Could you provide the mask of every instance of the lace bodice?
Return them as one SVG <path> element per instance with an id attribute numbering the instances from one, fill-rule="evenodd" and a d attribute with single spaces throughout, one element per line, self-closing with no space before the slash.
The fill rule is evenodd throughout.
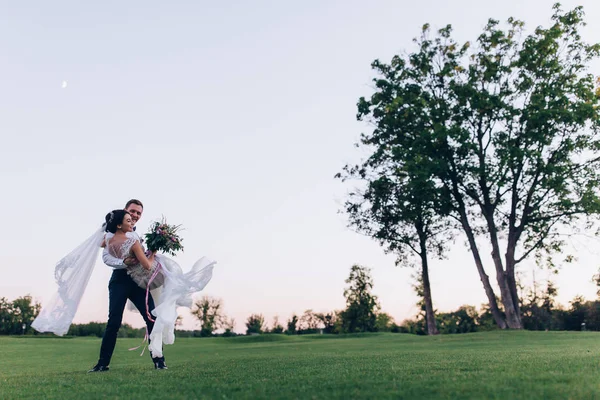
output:
<path id="1" fill-rule="evenodd" d="M 129 237 L 122 241 L 118 241 L 113 238 L 108 242 L 107 249 L 112 256 L 120 259 L 124 259 L 130 255 L 131 255 L 131 249 L 137 240 L 136 238 Z"/>
<path id="2" fill-rule="evenodd" d="M 127 273 L 133 280 L 139 286 L 145 289 L 148 285 L 150 283 L 150 290 L 163 286 L 164 278 L 162 274 L 159 274 L 150 282 L 150 280 L 153 274 L 159 266 L 157 261 L 155 260 L 149 270 L 144 269 L 141 263 L 126 266 Z M 133 255 L 131 250 L 134 244 L 140 240 L 136 237 L 128 235 L 126 239 L 119 239 L 115 240 L 114 237 L 109 239 L 106 249 L 109 254 L 114 257 L 121 260 Z"/>

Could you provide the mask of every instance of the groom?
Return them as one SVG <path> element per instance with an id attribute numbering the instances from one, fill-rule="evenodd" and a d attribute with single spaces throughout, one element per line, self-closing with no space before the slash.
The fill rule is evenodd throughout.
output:
<path id="1" fill-rule="evenodd" d="M 123 313 L 128 299 L 132 301 L 146 322 L 148 336 L 152 330 L 154 322 L 149 319 L 146 312 L 146 291 L 135 283 L 127 273 L 126 267 L 138 263 L 135 258 L 118 259 L 110 255 L 106 247 L 103 251 L 103 259 L 104 263 L 114 268 L 109 284 L 109 316 L 100 351 L 100 356 L 98 362 L 89 372 L 103 372 L 109 370 L 109 364 L 116 344 L 117 334 L 122 322 Z M 129 212 L 134 225 L 139 221 L 143 212 L 143 205 L 139 200 L 131 199 L 126 203 L 125 210 Z M 167 369 L 164 357 L 152 357 L 156 369 Z M 150 311 L 155 307 L 151 294 L 148 299 L 148 307 Z M 133 235 L 139 239 L 134 227 Z"/>

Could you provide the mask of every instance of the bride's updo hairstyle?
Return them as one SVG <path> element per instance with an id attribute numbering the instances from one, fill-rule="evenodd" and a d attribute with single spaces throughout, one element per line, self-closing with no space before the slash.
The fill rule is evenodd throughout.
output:
<path id="1" fill-rule="evenodd" d="M 118 225 L 122 224 L 125 217 L 130 212 L 120 209 L 114 210 L 107 214 L 105 218 L 105 232 L 116 233 Z"/>

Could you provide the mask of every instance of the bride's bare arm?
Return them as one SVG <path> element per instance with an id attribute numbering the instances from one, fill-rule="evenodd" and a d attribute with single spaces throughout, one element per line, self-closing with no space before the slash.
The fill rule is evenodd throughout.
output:
<path id="1" fill-rule="evenodd" d="M 146 257 L 146 256 L 139 242 L 140 241 L 136 241 L 134 245 L 132 247 L 132 251 L 135 256 L 140 263 L 146 270 L 150 270 L 153 262 L 155 254 L 153 253 L 149 256 L 151 257 Z"/>

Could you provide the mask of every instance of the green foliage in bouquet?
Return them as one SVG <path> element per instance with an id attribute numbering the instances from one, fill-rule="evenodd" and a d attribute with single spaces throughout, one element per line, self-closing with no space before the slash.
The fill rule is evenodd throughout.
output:
<path id="1" fill-rule="evenodd" d="M 151 225 L 149 232 L 145 234 L 145 240 L 148 251 L 152 251 L 161 252 L 175 257 L 176 251 L 183 251 L 182 239 L 180 237 L 177 232 L 181 227 L 181 225 L 170 225 L 166 223 L 166 219 L 163 217 L 161 221 L 155 222 Z"/>

